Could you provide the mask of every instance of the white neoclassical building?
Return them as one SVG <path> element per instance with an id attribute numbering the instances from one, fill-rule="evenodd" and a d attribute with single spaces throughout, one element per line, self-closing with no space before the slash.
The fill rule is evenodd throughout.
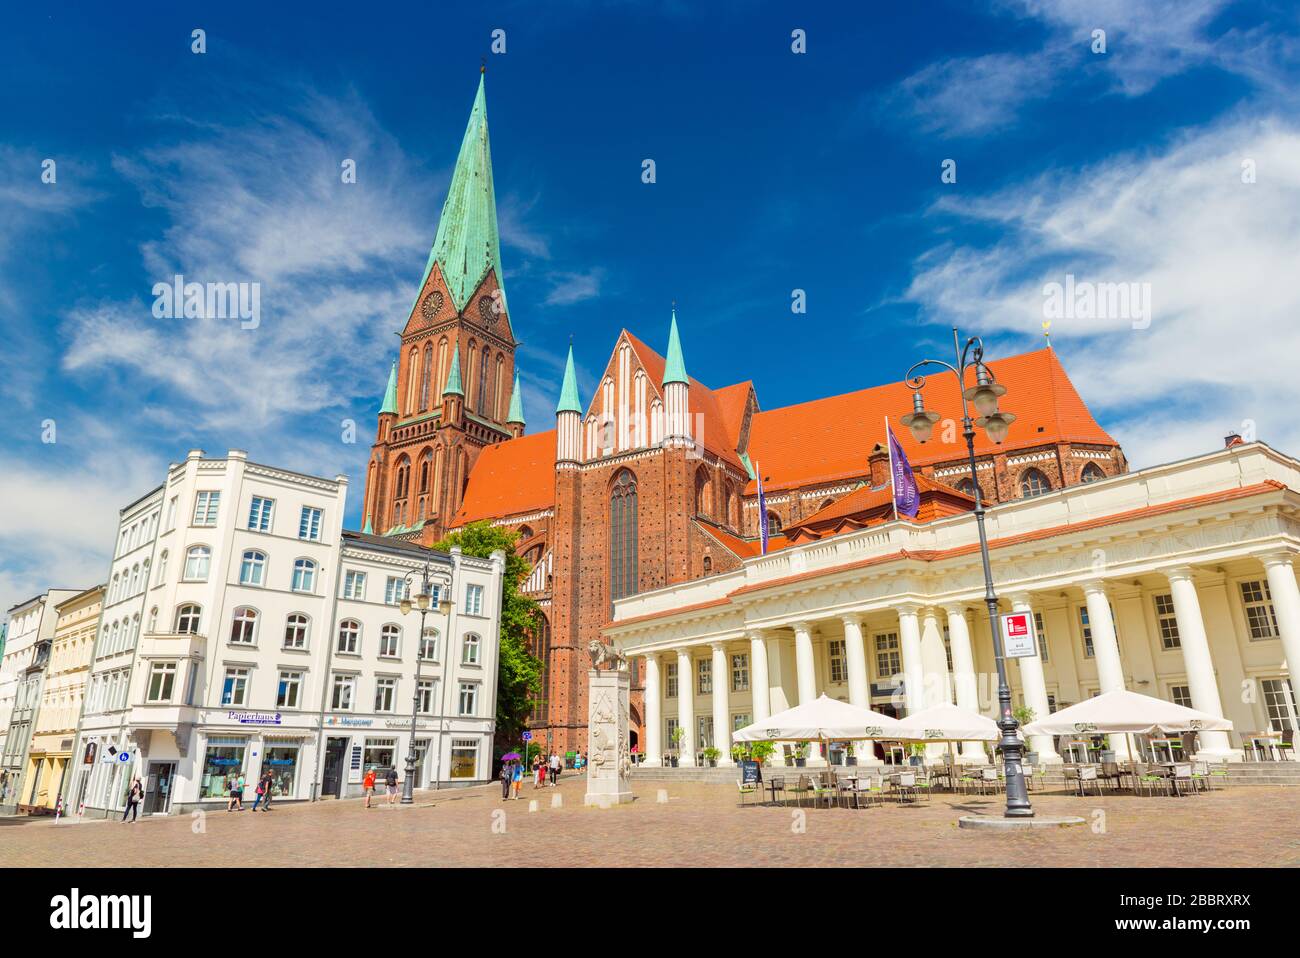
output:
<path id="1" fill-rule="evenodd" d="M 1300 659 L 1300 596 L 1294 559 L 1300 550 L 1300 463 L 1258 442 L 991 507 L 987 517 L 993 572 L 1002 611 L 1032 611 L 1041 655 L 1007 661 L 1013 698 L 1039 717 L 1102 691 L 1126 688 L 1225 716 L 1235 724 L 1233 733 L 1201 732 L 1196 746 L 1208 758 L 1239 760 L 1245 734 L 1298 728 L 1292 668 Z M 624 653 L 644 659 L 644 764 L 659 765 L 670 751 L 685 765 L 696 764 L 704 747 L 715 745 L 727 765 L 730 731 L 822 694 L 879 710 L 905 712 L 942 700 L 996 715 L 996 672 L 974 516 L 968 512 L 923 522 L 887 521 L 746 560 L 739 570 L 619 599 L 605 632 Z M 1051 737 L 1029 743 L 1043 761 L 1061 761 Z M 679 748 L 671 743 L 676 728 L 684 729 Z"/>

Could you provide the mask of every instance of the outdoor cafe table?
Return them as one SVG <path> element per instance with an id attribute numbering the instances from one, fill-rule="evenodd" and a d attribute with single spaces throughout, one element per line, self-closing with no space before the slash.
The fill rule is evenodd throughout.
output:
<path id="1" fill-rule="evenodd" d="M 1263 756 L 1265 760 L 1280 761 L 1281 756 L 1279 747 L 1282 743 L 1283 737 L 1281 733 L 1270 731 L 1249 733 L 1242 737 L 1248 749 L 1254 754 Z"/>

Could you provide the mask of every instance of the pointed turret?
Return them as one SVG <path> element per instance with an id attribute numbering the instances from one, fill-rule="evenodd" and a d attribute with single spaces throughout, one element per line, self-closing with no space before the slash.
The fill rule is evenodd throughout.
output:
<path id="1" fill-rule="evenodd" d="M 526 424 L 524 417 L 520 379 L 518 371 L 516 369 L 507 418 L 507 425 L 513 437 L 517 438 L 523 435 Z"/>
<path id="2" fill-rule="evenodd" d="M 442 396 L 442 407 L 441 426 L 448 426 L 458 424 L 463 410 L 464 394 L 460 370 L 459 349 L 456 345 L 452 347 L 452 360 L 446 383 Z"/>
<path id="3" fill-rule="evenodd" d="M 665 386 L 671 383 L 679 383 L 688 384 L 689 380 L 687 376 L 678 331 L 674 306 L 672 313 L 669 340 L 663 382 Z"/>
<path id="4" fill-rule="evenodd" d="M 570 344 L 559 402 L 556 409 L 557 425 L 557 469 L 575 468 L 579 460 L 582 408 L 579 400 L 572 346 Z"/>
<path id="5" fill-rule="evenodd" d="M 669 340 L 663 382 L 665 414 L 665 445 L 691 445 L 689 414 L 689 382 L 686 372 L 678 330 L 674 305 L 671 316 Z"/>
<path id="6" fill-rule="evenodd" d="M 495 269 L 497 285 L 501 292 L 501 306 L 505 309 L 505 301 L 485 100 L 484 78 L 482 74 L 427 264 L 417 292 L 422 291 L 435 262 L 439 265 L 457 311 L 461 312 L 489 269 Z"/>
<path id="7" fill-rule="evenodd" d="M 396 415 L 397 411 L 396 403 L 397 383 L 397 373 L 396 362 L 394 362 L 391 368 L 386 390 L 381 408 L 379 414 L 391 414 Z"/>

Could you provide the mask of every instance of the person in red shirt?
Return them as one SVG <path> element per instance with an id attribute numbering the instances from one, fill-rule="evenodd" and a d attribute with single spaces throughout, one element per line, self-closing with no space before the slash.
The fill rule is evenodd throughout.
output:
<path id="1" fill-rule="evenodd" d="M 365 807 L 370 809 L 376 781 L 376 772 L 371 768 L 366 774 L 363 780 L 363 788 L 365 795 Z"/>

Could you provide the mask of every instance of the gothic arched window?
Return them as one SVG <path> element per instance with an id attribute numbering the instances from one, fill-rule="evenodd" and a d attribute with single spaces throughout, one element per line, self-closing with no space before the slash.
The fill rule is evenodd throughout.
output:
<path id="1" fill-rule="evenodd" d="M 973 480 L 968 477 L 963 479 L 958 482 L 955 488 L 966 495 L 975 498 L 975 485 Z"/>
<path id="2" fill-rule="evenodd" d="M 624 469 L 617 474 L 612 484 L 610 495 L 610 595 L 611 601 L 636 592 L 638 585 L 637 489 L 635 476 L 631 471 Z"/>
<path id="3" fill-rule="evenodd" d="M 485 415 L 491 415 L 490 411 L 487 407 L 487 399 L 490 394 L 490 354 L 486 344 L 481 355 L 480 373 L 478 379 L 478 410 Z"/>
<path id="4" fill-rule="evenodd" d="M 429 484 L 432 460 L 432 453 L 426 451 L 421 460 L 418 475 L 418 491 L 426 494 L 429 490 Z"/>
<path id="5" fill-rule="evenodd" d="M 774 536 L 780 533 L 782 529 L 781 519 L 775 512 L 769 511 L 767 514 L 768 536 Z"/>
<path id="6" fill-rule="evenodd" d="M 430 407 L 430 386 L 432 371 L 432 344 L 426 344 L 424 350 L 421 383 L 421 392 L 420 409 L 424 410 Z"/>
<path id="7" fill-rule="evenodd" d="M 449 372 L 448 365 L 448 339 L 444 335 L 439 342 L 438 349 L 437 374 L 436 387 L 438 394 L 437 398 L 440 400 L 446 383 L 446 378 Z"/>
<path id="8" fill-rule="evenodd" d="M 701 466 L 697 471 L 695 483 L 695 511 L 698 516 L 710 516 L 712 512 L 712 503 L 710 479 L 706 467 Z"/>
<path id="9" fill-rule="evenodd" d="M 417 382 L 418 378 L 419 356 L 417 348 L 412 348 L 409 355 L 407 377 L 406 399 L 404 413 L 406 415 L 411 415 L 416 410 L 415 403 Z"/>
<path id="10" fill-rule="evenodd" d="M 1029 468 L 1022 475 L 1020 481 L 1020 489 L 1022 498 L 1029 498 L 1041 495 L 1051 491 L 1051 485 L 1045 474 L 1035 468 Z"/>
<path id="11" fill-rule="evenodd" d="M 1080 478 L 1081 483 L 1089 483 L 1098 481 L 1105 478 L 1104 473 L 1098 465 L 1090 462 L 1083 468 Z"/>

